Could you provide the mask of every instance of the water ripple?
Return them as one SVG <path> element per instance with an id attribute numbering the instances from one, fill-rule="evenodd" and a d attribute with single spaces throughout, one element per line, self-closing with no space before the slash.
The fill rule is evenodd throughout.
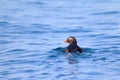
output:
<path id="1" fill-rule="evenodd" d="M 0 12 L 1 10 L 0 17 L 0 80 L 102 80 L 100 79 L 107 80 L 119 80 L 120 64 L 120 35 L 119 37 L 120 29 L 120 18 L 119 20 L 120 12 L 120 5 L 118 0 L 111 0 L 107 1 L 103 0 L 74 0 L 52 0 L 54 1 L 46 0 L 39 0 L 41 1 L 35 0 L 0 0 Z M 70 35 L 76 36 L 78 43 L 83 49 L 83 53 L 64 53 L 64 48 L 69 44 L 64 44 L 63 41 L 67 37 L 72 36 Z"/>
<path id="2" fill-rule="evenodd" d="M 93 13 L 93 15 L 113 15 L 120 14 L 120 12 L 118 11 L 107 11 L 109 12 L 105 12 Z"/>

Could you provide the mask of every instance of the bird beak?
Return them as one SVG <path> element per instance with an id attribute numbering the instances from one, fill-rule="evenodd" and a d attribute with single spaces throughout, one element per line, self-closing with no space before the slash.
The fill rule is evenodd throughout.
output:
<path id="1" fill-rule="evenodd" d="M 64 43 L 67 43 L 67 40 L 64 40 Z"/>

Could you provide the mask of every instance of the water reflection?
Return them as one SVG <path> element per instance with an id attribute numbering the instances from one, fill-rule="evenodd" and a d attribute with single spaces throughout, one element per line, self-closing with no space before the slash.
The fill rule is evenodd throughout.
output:
<path id="1" fill-rule="evenodd" d="M 69 64 L 74 64 L 79 63 L 79 61 L 77 57 L 80 55 L 77 55 L 81 53 L 66 53 L 66 58 Z"/>

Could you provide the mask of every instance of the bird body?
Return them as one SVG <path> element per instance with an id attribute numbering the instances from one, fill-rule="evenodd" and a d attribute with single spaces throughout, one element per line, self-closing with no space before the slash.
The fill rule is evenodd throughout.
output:
<path id="1" fill-rule="evenodd" d="M 65 49 L 66 54 L 68 52 L 78 52 L 82 53 L 82 48 L 77 45 L 77 39 L 76 41 L 75 37 L 71 36 L 69 37 L 67 38 L 69 39 L 64 40 L 65 43 L 69 43 L 69 44 Z"/>

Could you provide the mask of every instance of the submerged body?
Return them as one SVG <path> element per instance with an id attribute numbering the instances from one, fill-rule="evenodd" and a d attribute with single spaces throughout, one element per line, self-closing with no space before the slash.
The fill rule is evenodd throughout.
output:
<path id="1" fill-rule="evenodd" d="M 65 48 L 65 52 L 67 53 L 68 52 L 78 52 L 82 53 L 82 48 L 77 45 L 77 39 L 76 41 L 75 37 L 71 36 L 67 39 L 63 41 L 70 44 Z"/>

